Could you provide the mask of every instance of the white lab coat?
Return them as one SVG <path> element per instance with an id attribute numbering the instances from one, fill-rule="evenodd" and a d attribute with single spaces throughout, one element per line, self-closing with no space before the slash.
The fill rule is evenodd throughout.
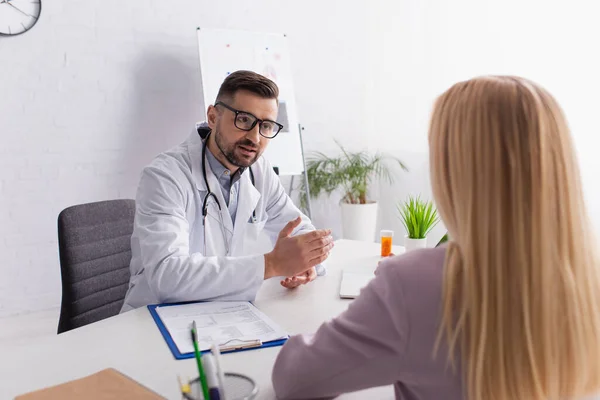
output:
<path id="1" fill-rule="evenodd" d="M 149 304 L 198 300 L 253 300 L 264 279 L 264 255 L 255 249 L 259 235 L 264 230 L 274 245 L 281 230 L 288 222 L 301 215 L 303 220 L 293 235 L 315 229 L 306 216 L 300 212 L 288 196 L 268 161 L 262 157 L 251 167 L 256 181 L 253 187 L 247 170 L 241 176 L 235 226 L 232 221 L 219 184 L 208 163 L 204 160 L 209 186 L 219 200 L 221 212 L 214 201 L 210 200 L 206 222 L 206 239 L 202 222 L 202 206 L 207 190 L 202 174 L 202 141 L 195 129 L 188 139 L 180 145 L 158 156 L 143 170 L 136 197 L 136 209 L 133 234 L 131 239 L 132 255 L 130 266 L 131 276 L 129 286 L 121 312 Z M 325 266 L 321 265 L 316 268 L 319 275 L 325 274 Z M 256 223 L 251 223 L 252 211 L 256 209 Z M 204 239 L 207 248 L 204 254 Z"/>

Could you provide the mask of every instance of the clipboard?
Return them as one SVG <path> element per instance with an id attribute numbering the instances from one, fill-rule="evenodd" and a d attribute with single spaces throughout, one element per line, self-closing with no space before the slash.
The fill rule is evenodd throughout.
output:
<path id="1" fill-rule="evenodd" d="M 178 348 L 173 339 L 156 310 L 159 307 L 166 307 L 173 306 L 196 303 L 202 303 L 202 301 L 196 302 L 185 302 L 161 304 L 146 305 L 161 334 L 176 360 L 195 358 L 194 352 L 185 353 L 181 353 Z M 256 344 L 233 346 L 229 346 L 227 350 L 221 350 L 222 354 L 252 350 L 263 348 L 282 346 L 288 340 L 289 336 L 286 338 L 265 342 L 260 342 L 260 344 Z M 201 354 L 209 353 L 211 350 L 203 350 Z"/>

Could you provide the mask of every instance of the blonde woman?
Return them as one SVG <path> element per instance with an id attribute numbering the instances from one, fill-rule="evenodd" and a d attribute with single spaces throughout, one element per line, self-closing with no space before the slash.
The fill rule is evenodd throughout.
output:
<path id="1" fill-rule="evenodd" d="M 525 79 L 501 76 L 477 78 L 454 85 L 436 101 L 429 132 L 431 181 L 438 210 L 451 239 L 442 247 L 417 251 L 383 261 L 376 277 L 341 316 L 322 325 L 315 335 L 292 337 L 282 349 L 272 372 L 276 394 L 283 399 L 324 398 L 369 387 L 394 384 L 398 399 L 573 400 L 600 390 L 600 280 L 593 239 L 584 206 L 577 164 L 566 121 L 556 101 L 544 89 Z"/>

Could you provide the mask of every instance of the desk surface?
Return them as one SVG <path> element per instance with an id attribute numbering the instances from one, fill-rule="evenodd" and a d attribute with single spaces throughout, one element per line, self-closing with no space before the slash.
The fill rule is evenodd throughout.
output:
<path id="1" fill-rule="evenodd" d="M 198 376 L 194 359 L 175 360 L 146 308 L 138 309 L 52 337 L 44 338 L 33 343 L 13 343 L 0 345 L 0 399 L 13 398 L 17 395 L 44 387 L 50 386 L 88 375 L 108 367 L 113 367 L 169 399 L 181 399 L 178 389 L 177 373 L 184 379 Z M 346 309 L 351 300 L 339 299 L 339 288 L 342 269 L 372 271 L 379 260 L 380 244 L 341 240 L 336 243 L 328 262 L 328 274 L 307 285 L 294 290 L 285 289 L 279 285 L 279 278 L 265 281 L 254 304 L 291 334 L 308 333 L 314 332 L 321 323 L 334 317 Z M 270 379 L 273 364 L 280 347 L 276 347 L 222 355 L 225 371 L 243 373 L 252 377 L 258 382 L 260 390 L 259 399 L 275 399 Z M 341 398 L 365 398 L 394 399 L 392 385 L 346 395 Z M 396 246 L 393 251 L 397 254 L 404 250 Z"/>

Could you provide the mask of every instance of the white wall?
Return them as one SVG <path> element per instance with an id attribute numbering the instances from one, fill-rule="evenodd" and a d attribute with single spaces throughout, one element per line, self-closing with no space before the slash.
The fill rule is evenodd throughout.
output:
<path id="1" fill-rule="evenodd" d="M 594 179 L 600 163 L 596 158 L 600 124 L 596 117 L 600 82 L 597 39 L 600 35 L 596 1 L 552 2 L 537 0 L 496 2 L 476 0 L 374 1 L 302 1 L 256 0 L 251 2 L 191 0 L 90 0 L 78 2 L 55 0 L 45 2 L 41 20 L 31 32 L 16 38 L 0 38 L 0 138 L 0 316 L 57 306 L 60 301 L 60 282 L 56 238 L 56 218 L 61 209 L 73 204 L 120 197 L 133 197 L 140 169 L 157 153 L 181 141 L 201 113 L 202 105 L 195 28 L 200 26 L 283 32 L 289 34 L 300 118 L 305 127 L 306 150 L 335 150 L 331 137 L 339 138 L 349 149 L 382 149 L 408 162 L 412 172 L 400 174 L 394 187 L 374 187 L 373 194 L 381 202 L 380 225 L 397 231 L 397 242 L 402 231 L 393 205 L 410 193 L 429 196 L 426 130 L 433 99 L 455 81 L 489 73 L 517 73 L 540 82 L 555 94 L 567 113 L 579 152 L 586 191 L 595 225 L 600 227 L 600 187 Z M 331 226 L 340 234 L 336 198 L 319 200 L 314 204 L 317 226 Z M 438 239 L 444 231 L 441 225 L 431 238 Z"/>
<path id="2" fill-rule="evenodd" d="M 293 2 L 271 1 L 129 0 L 93 0 L 79 1 L 54 0 L 44 2 L 41 19 L 33 30 L 19 37 L 0 39 L 0 198 L 0 316 L 57 306 L 60 302 L 60 281 L 56 234 L 56 217 L 62 209 L 74 204 L 116 198 L 133 198 L 140 169 L 155 155 L 184 139 L 203 110 L 196 33 L 197 26 L 283 32 L 289 35 L 300 120 L 306 127 L 305 138 L 308 149 L 334 145 L 327 139 L 332 131 L 344 132 L 350 143 L 364 144 L 364 138 L 355 132 L 365 132 L 366 122 L 344 115 L 361 116 L 365 107 L 365 84 L 366 64 L 361 53 L 354 49 L 366 47 L 365 2 L 350 5 L 343 1 L 311 1 Z"/>

